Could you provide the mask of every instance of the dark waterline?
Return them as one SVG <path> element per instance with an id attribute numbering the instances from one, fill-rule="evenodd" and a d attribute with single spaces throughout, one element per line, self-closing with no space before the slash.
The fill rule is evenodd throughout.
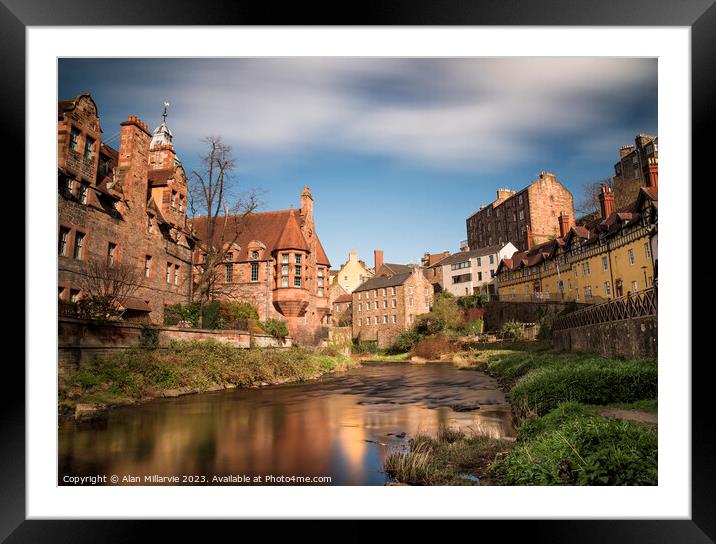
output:
<path id="1" fill-rule="evenodd" d="M 407 440 L 417 432 L 434 433 L 441 427 L 450 426 L 490 437 L 513 436 L 509 404 L 493 379 L 480 372 L 460 370 L 448 363 L 417 365 L 394 363 L 369 363 L 348 372 L 330 375 L 314 382 L 250 389 L 230 390 L 155 401 L 142 405 L 113 409 L 106 420 L 89 428 L 65 422 L 59 429 L 59 485 L 65 485 L 64 476 L 107 475 L 120 476 L 130 475 L 140 478 L 133 484 L 152 485 L 144 476 L 178 476 L 181 484 L 211 484 L 213 476 L 262 476 L 262 483 L 277 485 L 296 482 L 265 481 L 266 476 L 329 476 L 332 480 L 318 485 L 383 485 L 388 479 L 382 469 L 384 457 L 393 449 L 406 447 Z M 213 485 L 233 485 L 228 482 L 218 482 Z"/>

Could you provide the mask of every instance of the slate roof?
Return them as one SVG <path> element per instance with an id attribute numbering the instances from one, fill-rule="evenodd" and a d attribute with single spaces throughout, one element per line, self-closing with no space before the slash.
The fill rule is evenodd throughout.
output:
<path id="1" fill-rule="evenodd" d="M 381 276 L 372 278 L 366 281 L 353 291 L 354 293 L 377 289 L 402 285 L 406 280 L 410 278 L 412 271 L 408 272 L 402 273 L 391 276 Z M 400 266 L 406 266 L 405 264 Z"/>
<path id="2" fill-rule="evenodd" d="M 502 244 L 500 245 L 495 245 L 479 249 L 467 251 L 462 251 L 448 256 L 429 267 L 430 268 L 449 265 L 467 261 L 469 259 L 497 254 L 506 244 Z"/>
<path id="3" fill-rule="evenodd" d="M 352 302 L 352 294 L 346 293 L 348 294 L 343 294 L 338 296 L 334 301 L 334 303 L 341 303 Z"/>

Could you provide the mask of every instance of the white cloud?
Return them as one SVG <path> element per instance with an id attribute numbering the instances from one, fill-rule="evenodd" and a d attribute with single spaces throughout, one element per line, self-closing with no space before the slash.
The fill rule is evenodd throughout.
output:
<path id="1" fill-rule="evenodd" d="M 156 101 L 157 92 L 168 90 L 172 104 L 171 123 L 177 139 L 200 138 L 211 133 L 221 135 L 243 153 L 299 153 L 317 147 L 370 153 L 402 161 L 459 169 L 490 169 L 538 155 L 546 138 L 565 137 L 586 132 L 612 131 L 627 93 L 642 92 L 656 86 L 656 61 L 645 59 L 355 59 L 318 58 L 312 59 L 257 59 L 179 63 L 180 71 L 153 85 L 143 81 L 142 93 Z"/>

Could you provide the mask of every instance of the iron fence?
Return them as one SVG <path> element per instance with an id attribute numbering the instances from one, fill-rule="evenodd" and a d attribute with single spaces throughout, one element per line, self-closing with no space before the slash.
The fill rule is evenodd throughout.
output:
<path id="1" fill-rule="evenodd" d="M 650 288 L 623 296 L 604 303 L 593 305 L 558 317 L 553 326 L 553 331 L 627 319 L 657 315 L 657 290 L 654 286 Z"/>

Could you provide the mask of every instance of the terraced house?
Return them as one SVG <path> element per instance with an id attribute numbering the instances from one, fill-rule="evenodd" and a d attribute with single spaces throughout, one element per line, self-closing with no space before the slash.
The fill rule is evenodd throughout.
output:
<path id="1" fill-rule="evenodd" d="M 603 186 L 600 196 L 600 217 L 587 225 L 568 228 L 569 221 L 565 214 L 560 215 L 560 237 L 530 248 L 501 261 L 496 273 L 497 290 L 501 300 L 528 301 L 551 300 L 564 300 L 582 302 L 599 302 L 633 293 L 653 286 L 655 281 L 656 259 L 654 248 L 657 225 L 658 195 L 657 176 L 652 174 L 647 186 L 641 188 L 635 202 L 615 211 L 612 189 Z"/>
<path id="2" fill-rule="evenodd" d="M 389 347 L 401 331 L 412 326 L 415 322 L 418 315 L 428 312 L 433 300 L 433 288 L 420 267 L 403 265 L 409 270 L 387 276 L 387 268 L 384 264 L 380 269 L 385 275 L 379 275 L 365 282 L 352 292 L 352 317 L 353 337 L 361 341 L 375 341 L 380 348 Z"/>

